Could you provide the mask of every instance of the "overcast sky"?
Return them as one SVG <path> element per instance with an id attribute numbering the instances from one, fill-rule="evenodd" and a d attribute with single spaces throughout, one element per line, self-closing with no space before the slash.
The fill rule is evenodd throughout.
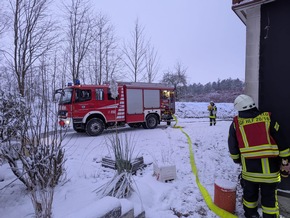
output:
<path id="1" fill-rule="evenodd" d="M 151 39 L 151 43 L 158 52 L 160 59 L 160 75 L 168 69 L 173 69 L 178 60 L 185 67 L 187 67 L 187 72 L 189 83 L 204 83 L 216 81 L 219 79 L 238 78 L 244 81 L 245 67 L 245 49 L 246 27 L 231 9 L 232 4 L 232 0 L 91 0 L 96 10 L 101 12 L 108 17 L 115 28 L 117 36 L 125 40 L 130 40 L 136 19 L 139 18 L 139 24 L 145 28 L 144 31 L 147 39 Z"/>

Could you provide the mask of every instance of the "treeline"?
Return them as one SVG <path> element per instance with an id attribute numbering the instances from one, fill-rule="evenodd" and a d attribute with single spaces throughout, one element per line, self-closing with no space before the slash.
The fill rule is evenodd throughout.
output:
<path id="1" fill-rule="evenodd" d="M 204 84 L 199 83 L 195 83 L 185 86 L 178 88 L 178 93 L 177 100 L 179 101 L 183 101 L 206 102 L 213 100 L 211 101 L 220 102 L 233 102 L 236 96 L 244 92 L 244 82 L 239 79 L 235 79 L 229 78 L 229 79 L 219 80 L 215 82 L 209 82 L 203 85 Z"/>

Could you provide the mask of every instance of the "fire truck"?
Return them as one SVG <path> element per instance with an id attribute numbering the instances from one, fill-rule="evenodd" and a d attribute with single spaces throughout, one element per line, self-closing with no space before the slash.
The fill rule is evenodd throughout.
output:
<path id="1" fill-rule="evenodd" d="M 92 85 L 70 84 L 64 88 L 55 91 L 61 94 L 59 101 L 58 111 L 59 123 L 62 127 L 72 126 L 76 132 L 85 132 L 90 136 L 95 136 L 99 135 L 106 129 L 115 127 L 128 125 L 133 128 L 142 127 L 146 129 L 153 129 L 161 122 L 166 122 L 169 126 L 175 111 L 175 91 L 173 87 L 164 84 L 156 83 L 143 83 L 130 82 L 126 83 L 117 83 L 117 97 L 113 97 L 109 84 L 99 85 Z"/>

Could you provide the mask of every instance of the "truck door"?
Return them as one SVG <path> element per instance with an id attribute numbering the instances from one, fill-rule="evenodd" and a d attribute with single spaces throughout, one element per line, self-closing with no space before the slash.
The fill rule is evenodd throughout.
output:
<path id="1" fill-rule="evenodd" d="M 127 113 L 126 117 L 126 121 L 127 123 L 134 122 L 144 122 L 143 103 L 143 93 L 142 89 L 127 89 L 126 94 L 126 99 L 127 97 L 126 104 L 126 113 Z"/>
<path id="2" fill-rule="evenodd" d="M 92 93 L 90 89 L 75 89 L 74 97 L 73 112 L 73 117 L 76 118 L 83 118 L 85 114 L 89 112 L 93 107 L 93 104 L 91 103 L 92 97 Z"/>

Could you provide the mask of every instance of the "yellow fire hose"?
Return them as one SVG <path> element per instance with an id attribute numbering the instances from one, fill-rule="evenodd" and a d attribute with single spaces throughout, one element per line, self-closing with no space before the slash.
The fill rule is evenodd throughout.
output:
<path id="1" fill-rule="evenodd" d="M 187 141 L 189 145 L 190 161 L 191 167 L 194 174 L 196 178 L 196 182 L 203 197 L 206 203 L 210 210 L 214 212 L 217 215 L 222 218 L 236 218 L 238 217 L 221 208 L 214 204 L 211 198 L 211 197 L 206 189 L 201 183 L 199 180 L 197 168 L 195 163 L 193 151 L 192 146 L 192 142 L 188 134 L 183 130 L 181 126 L 177 126 L 177 124 L 178 120 L 177 120 L 176 116 L 173 115 L 173 117 L 176 122 L 173 128 L 179 128 L 183 134 L 187 137 Z"/>

